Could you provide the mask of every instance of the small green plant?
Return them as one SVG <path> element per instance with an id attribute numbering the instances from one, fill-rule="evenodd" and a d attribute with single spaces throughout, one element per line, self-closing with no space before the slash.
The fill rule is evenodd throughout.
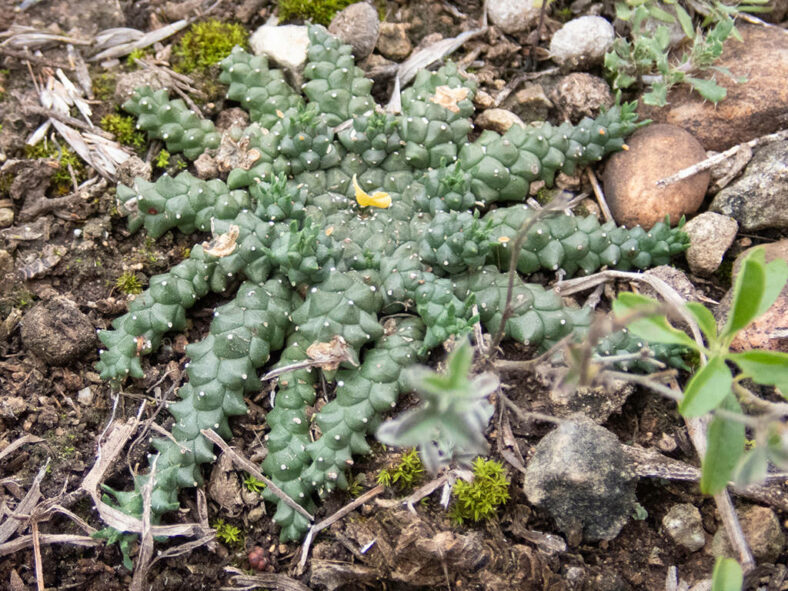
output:
<path id="1" fill-rule="evenodd" d="M 240 24 L 224 23 L 215 19 L 194 23 L 174 48 L 173 53 L 175 58 L 174 67 L 176 71 L 188 74 L 196 70 L 204 71 L 230 55 L 231 51 L 236 45 L 244 48 L 248 47 L 248 33 Z"/>
<path id="2" fill-rule="evenodd" d="M 58 168 L 51 178 L 51 185 L 56 195 L 64 195 L 72 191 L 74 179 L 78 183 L 85 181 L 86 174 L 85 163 L 72 151 L 66 147 L 59 147 L 53 142 L 49 142 L 45 140 L 32 146 L 25 146 L 25 157 L 36 159 L 53 159 L 58 161 Z M 72 170 L 74 176 L 72 180 Z"/>
<path id="3" fill-rule="evenodd" d="M 317 24 L 328 26 L 336 13 L 353 3 L 356 0 L 278 0 L 278 16 L 281 21 L 296 20 L 310 21 Z"/>
<path id="4" fill-rule="evenodd" d="M 447 360 L 447 370 L 445 374 L 439 374 L 426 367 L 414 367 L 409 374 L 411 385 L 423 401 L 421 405 L 381 425 L 376 435 L 381 443 L 402 447 L 417 447 L 425 467 L 432 474 L 455 460 L 462 465 L 469 465 L 473 458 L 487 450 L 487 442 L 484 433 L 495 407 L 486 399 L 498 386 L 498 379 L 491 373 L 479 374 L 472 379 L 468 377 L 474 353 L 466 337 Z"/>
<path id="5" fill-rule="evenodd" d="M 252 475 L 248 474 L 243 481 L 244 486 L 248 491 L 260 494 L 264 490 L 266 486 L 265 482 L 259 480 Z"/>
<path id="6" fill-rule="evenodd" d="M 717 84 L 713 78 L 699 78 L 696 74 L 711 71 L 733 77 L 728 70 L 714 65 L 722 53 L 725 41 L 731 36 L 741 40 L 734 26 L 733 16 L 740 11 L 757 12 L 765 2 L 761 0 L 752 0 L 734 7 L 726 7 L 719 4 L 707 7 L 708 16 L 696 31 L 689 13 L 675 0 L 667 0 L 663 3 L 652 0 L 629 0 L 616 4 L 617 18 L 632 23 L 631 40 L 619 37 L 605 56 L 604 67 L 615 89 L 627 89 L 639 82 L 650 89 L 642 97 L 646 104 L 661 106 L 667 105 L 667 93 L 673 85 L 687 83 L 704 98 L 716 104 L 726 96 L 726 89 Z M 680 24 L 686 39 L 693 43 L 675 59 L 670 57 L 671 35 L 669 25 Z M 652 32 L 646 24 L 654 21 L 661 23 Z"/>
<path id="7" fill-rule="evenodd" d="M 145 134 L 136 128 L 136 123 L 133 117 L 114 113 L 105 116 L 101 119 L 100 124 L 103 129 L 113 134 L 119 143 L 138 149 L 143 147 L 146 143 Z"/>
<path id="8" fill-rule="evenodd" d="M 710 311 L 699 303 L 688 302 L 685 307 L 696 321 L 706 340 L 704 347 L 669 323 L 664 313 L 649 314 L 649 310 L 658 310 L 657 301 L 638 294 L 621 293 L 612 305 L 620 319 L 630 314 L 638 318 L 628 325 L 633 333 L 651 342 L 682 345 L 698 353 L 707 360 L 687 383 L 678 409 L 684 417 L 698 417 L 710 412 L 716 413 L 708 427 L 708 448 L 702 463 L 701 490 L 706 494 L 715 494 L 724 489 L 735 472 L 738 481 L 744 484 L 760 480 L 765 477 L 769 461 L 784 469 L 788 468 L 788 437 L 781 422 L 770 412 L 758 417 L 744 416 L 740 402 L 757 402 L 760 407 L 769 406 L 768 402 L 757 397 L 744 386 L 743 380 L 749 379 L 757 384 L 774 387 L 788 398 L 788 354 L 764 350 L 753 350 L 737 353 L 731 352 L 730 347 L 739 332 L 768 310 L 780 293 L 788 278 L 788 265 L 780 259 L 765 264 L 764 249 L 755 249 L 743 262 L 735 281 L 730 311 L 723 329 L 718 333 L 716 320 Z M 747 425 L 754 430 L 757 446 L 750 451 L 745 451 Z M 739 370 L 734 378 L 731 367 Z"/>
<path id="9" fill-rule="evenodd" d="M 129 295 L 136 295 L 141 293 L 143 289 L 142 283 L 135 273 L 129 271 L 125 271 L 117 278 L 114 285 L 120 292 Z"/>
<path id="10" fill-rule="evenodd" d="M 136 60 L 143 59 L 146 54 L 146 49 L 138 49 L 131 50 L 131 53 L 127 56 L 126 60 L 126 64 L 131 67 L 136 67 Z"/>
<path id="11" fill-rule="evenodd" d="M 411 489 L 420 481 L 424 473 L 424 467 L 417 451 L 418 450 L 412 449 L 401 456 L 399 463 L 395 466 L 382 469 L 377 476 L 377 483 L 387 487 L 396 485 L 403 489 Z"/>
<path id="12" fill-rule="evenodd" d="M 219 519 L 214 522 L 213 527 L 216 531 L 216 538 L 221 542 L 228 545 L 241 545 L 243 538 L 241 529 L 233 525 L 225 523 L 223 519 Z"/>
<path id="13" fill-rule="evenodd" d="M 459 478 L 454 485 L 452 491 L 455 502 L 449 516 L 459 525 L 470 520 L 476 522 L 494 517 L 498 507 L 506 502 L 510 497 L 508 489 L 510 483 L 502 464 L 493 460 L 487 460 L 478 456 L 473 464 L 473 479 L 470 483 Z"/>
<path id="14" fill-rule="evenodd" d="M 110 546 L 117 543 L 121 554 L 124 567 L 129 571 L 133 570 L 133 562 L 130 556 L 131 545 L 137 538 L 136 536 L 123 532 L 117 530 L 111 527 L 106 527 L 91 534 L 91 538 L 106 540 L 106 544 Z"/>
<path id="15" fill-rule="evenodd" d="M 166 149 L 161 149 L 154 162 L 155 167 L 159 168 L 164 169 L 168 167 L 170 162 L 170 154 Z"/>
<path id="16" fill-rule="evenodd" d="M 717 559 L 713 572 L 711 591 L 741 591 L 743 584 L 743 575 L 741 567 L 736 560 L 729 558 L 721 558 Z"/>

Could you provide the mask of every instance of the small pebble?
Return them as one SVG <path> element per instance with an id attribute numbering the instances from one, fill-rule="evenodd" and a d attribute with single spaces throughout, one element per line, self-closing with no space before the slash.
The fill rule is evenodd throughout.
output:
<path id="1" fill-rule="evenodd" d="M 662 524 L 666 532 L 675 543 L 692 552 L 699 550 L 705 545 L 705 533 L 703 528 L 701 515 L 698 509 L 693 505 L 686 503 L 673 505 L 663 519 Z"/>
<path id="2" fill-rule="evenodd" d="M 738 231 L 738 224 L 735 219 L 712 212 L 704 212 L 687 222 L 683 229 L 690 236 L 690 245 L 686 253 L 686 258 L 692 272 L 701 275 L 710 275 L 718 269 L 727 250 L 733 242 Z"/>
<path id="3" fill-rule="evenodd" d="M 615 39 L 615 33 L 612 25 L 604 17 L 594 16 L 584 16 L 568 22 L 553 35 L 550 45 L 551 59 L 561 66 L 570 69 L 586 68 L 601 63 L 605 54 L 612 46 Z"/>
<path id="4" fill-rule="evenodd" d="M 475 123 L 479 128 L 492 130 L 502 134 L 514 125 L 524 126 L 523 121 L 515 114 L 505 109 L 494 108 L 483 111 L 477 118 Z"/>
<path id="5" fill-rule="evenodd" d="M 505 33 L 511 34 L 526 30 L 537 23 L 540 11 L 540 7 L 534 2 L 519 0 L 488 0 L 487 5 L 487 13 L 490 20 L 493 24 Z"/>
<path id="6" fill-rule="evenodd" d="M 13 224 L 15 215 L 13 209 L 4 207 L 0 209 L 0 228 L 5 228 L 10 226 Z"/>
<path id="7" fill-rule="evenodd" d="M 85 387 L 78 391 L 77 396 L 78 402 L 84 406 L 89 406 L 93 403 L 94 397 L 93 390 L 89 387 Z"/>
<path id="8" fill-rule="evenodd" d="M 386 58 L 396 61 L 401 61 L 407 58 L 410 54 L 413 48 L 407 34 L 408 24 L 404 23 L 381 23 L 377 43 L 377 49 Z"/>

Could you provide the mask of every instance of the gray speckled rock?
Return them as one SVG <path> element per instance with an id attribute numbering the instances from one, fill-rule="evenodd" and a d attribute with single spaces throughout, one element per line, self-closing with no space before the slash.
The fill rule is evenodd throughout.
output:
<path id="1" fill-rule="evenodd" d="M 685 254 L 689 265 L 692 272 L 701 275 L 709 275 L 715 272 L 721 263 L 725 253 L 733 242 L 738 231 L 738 224 L 735 219 L 712 212 L 705 212 L 688 221 L 682 229 L 690 236 L 690 246 Z"/>
<path id="2" fill-rule="evenodd" d="M 788 165 L 785 158 L 788 153 L 788 141 L 769 143 L 758 150 L 746 168 L 741 178 L 721 191 L 715 196 L 709 209 L 714 212 L 733 217 L 744 231 L 755 231 L 768 228 L 784 229 L 788 227 Z"/>
<path id="3" fill-rule="evenodd" d="M 504 32 L 509 34 L 514 33 L 528 29 L 538 21 L 540 9 L 534 2 L 519 0 L 488 0 L 487 7 L 488 17 L 493 24 Z"/>
<path id="4" fill-rule="evenodd" d="M 636 503 L 635 490 L 636 478 L 616 436 L 607 430 L 588 421 L 566 421 L 540 441 L 527 467 L 524 482 L 524 490 L 530 502 L 547 510 L 555 520 L 558 527 L 569 536 L 570 541 L 577 542 L 582 538 L 588 540 L 609 540 L 615 537 L 633 513 Z"/>
<path id="5" fill-rule="evenodd" d="M 558 64 L 569 69 L 592 66 L 601 63 L 606 52 L 612 47 L 615 37 L 613 26 L 604 17 L 594 16 L 584 16 L 568 22 L 553 35 L 550 45 L 551 58 Z"/>
<path id="6" fill-rule="evenodd" d="M 687 503 L 673 505 L 663 519 L 662 524 L 666 532 L 675 543 L 692 552 L 699 550 L 705 545 L 705 535 L 700 512 L 695 506 Z"/>
<path id="7" fill-rule="evenodd" d="M 340 11 L 333 19 L 328 29 L 330 33 L 336 36 L 345 43 L 350 44 L 353 49 L 353 54 L 357 61 L 366 58 L 374 49 L 377 42 L 379 31 L 379 22 L 377 12 L 373 6 L 365 2 L 357 2 Z"/>

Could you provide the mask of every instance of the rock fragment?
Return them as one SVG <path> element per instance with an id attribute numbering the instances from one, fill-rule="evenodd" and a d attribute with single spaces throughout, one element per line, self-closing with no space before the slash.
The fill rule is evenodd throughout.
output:
<path id="1" fill-rule="evenodd" d="M 636 479 L 620 443 L 613 433 L 589 421 L 566 421 L 540 441 L 527 467 L 524 482 L 524 490 L 530 502 L 547 510 L 555 520 L 558 527 L 569 536 L 571 542 L 586 540 L 609 540 L 616 537 L 633 512 L 636 504 L 635 489 Z"/>
<path id="2" fill-rule="evenodd" d="M 690 245 L 685 255 L 692 272 L 701 275 L 710 275 L 718 269 L 727 250 L 733 242 L 738 232 L 738 223 L 732 218 L 712 212 L 704 212 L 692 219 L 684 226 L 684 231 L 690 236 Z"/>
<path id="3" fill-rule="evenodd" d="M 33 307 L 22 319 L 21 336 L 24 346 L 47 363 L 57 366 L 62 366 L 67 364 L 96 347 L 97 341 L 94 327 L 89 319 L 74 302 L 61 295 L 50 300 L 42 302 Z"/>
<path id="4" fill-rule="evenodd" d="M 364 59 L 374 50 L 378 38 L 380 26 L 377 12 L 373 6 L 366 2 L 358 2 L 348 6 L 336 15 L 328 28 L 329 32 L 337 37 L 344 43 L 351 45 L 353 49 L 353 54 L 357 61 Z"/>
<path id="5" fill-rule="evenodd" d="M 381 23 L 377 43 L 377 49 L 384 57 L 397 62 L 401 61 L 409 56 L 413 48 L 407 34 L 408 25 L 405 23 Z"/>
<path id="6" fill-rule="evenodd" d="M 786 161 L 788 154 L 788 141 L 769 143 L 757 150 L 752 159 L 746 167 L 742 176 L 717 194 L 710 205 L 710 211 L 733 217 L 746 233 L 770 228 L 777 229 L 788 229 L 788 165 Z"/>
<path id="7" fill-rule="evenodd" d="M 540 7 L 533 2 L 525 2 L 521 0 L 488 0 L 487 5 L 487 10 L 488 16 L 491 22 L 505 33 L 511 34 L 526 30 L 536 23 L 539 17 Z"/>

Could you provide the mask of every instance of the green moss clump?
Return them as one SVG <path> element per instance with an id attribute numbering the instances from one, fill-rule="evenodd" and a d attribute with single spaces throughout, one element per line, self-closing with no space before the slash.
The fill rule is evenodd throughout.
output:
<path id="1" fill-rule="evenodd" d="M 311 21 L 311 22 L 328 26 L 335 14 L 356 1 L 358 0 L 278 0 L 278 16 L 281 21 L 296 20 Z"/>
<path id="2" fill-rule="evenodd" d="M 179 72 L 188 74 L 196 70 L 205 70 L 230 55 L 231 49 L 237 45 L 243 48 L 248 48 L 248 33 L 240 24 L 224 23 L 214 19 L 193 24 L 175 47 L 173 52 L 175 57 L 174 69 Z"/>
<path id="3" fill-rule="evenodd" d="M 425 471 L 419 455 L 417 449 L 413 449 L 402 455 L 398 465 L 382 469 L 377 476 L 377 483 L 387 487 L 397 485 L 403 489 L 409 489 L 416 485 L 421 479 Z"/>
<path id="4" fill-rule="evenodd" d="M 73 190 L 73 180 L 80 184 L 86 177 L 86 170 L 84 162 L 72 151 L 66 147 L 60 147 L 53 143 L 43 141 L 31 146 L 25 146 L 25 156 L 34 159 L 53 159 L 58 161 L 58 168 L 52 176 L 50 185 L 53 189 L 56 195 L 65 195 Z M 74 179 L 72 179 L 71 171 L 73 171 Z"/>
<path id="5" fill-rule="evenodd" d="M 138 149 L 145 145 L 146 141 L 144 133 L 137 129 L 135 119 L 130 116 L 126 116 L 118 114 L 108 114 L 101 119 L 100 124 L 103 129 L 113 134 L 119 143 Z"/>
<path id="6" fill-rule="evenodd" d="M 476 522 L 493 517 L 498 507 L 510 498 L 508 488 L 510 483 L 501 463 L 492 460 L 488 460 L 478 457 L 473 464 L 473 482 L 468 482 L 460 479 L 454 484 L 453 491 L 455 502 L 450 513 L 451 518 L 460 525 L 469 520 Z"/>
<path id="7" fill-rule="evenodd" d="M 266 486 L 265 482 L 257 479 L 253 475 L 249 474 L 244 478 L 243 483 L 244 486 L 248 491 L 256 493 L 262 493 Z"/>
<path id="8" fill-rule="evenodd" d="M 136 60 L 144 58 L 147 53 L 145 49 L 141 49 L 137 48 L 139 49 L 135 49 L 127 56 L 126 61 L 127 66 L 135 68 L 137 67 Z"/>
<path id="9" fill-rule="evenodd" d="M 127 295 L 136 295 L 142 293 L 143 289 L 142 283 L 135 273 L 128 271 L 126 271 L 119 276 L 115 282 L 115 286 L 118 290 Z"/>
<path id="10" fill-rule="evenodd" d="M 113 97 L 115 88 L 116 74 L 111 72 L 93 73 L 91 78 L 93 95 L 97 99 L 103 101 L 110 101 Z"/>
<path id="11" fill-rule="evenodd" d="M 225 523 L 223 519 L 219 519 L 212 525 L 216 531 L 216 538 L 221 542 L 227 545 L 240 546 L 242 545 L 244 537 L 241 531 L 241 529 L 233 525 Z"/>

